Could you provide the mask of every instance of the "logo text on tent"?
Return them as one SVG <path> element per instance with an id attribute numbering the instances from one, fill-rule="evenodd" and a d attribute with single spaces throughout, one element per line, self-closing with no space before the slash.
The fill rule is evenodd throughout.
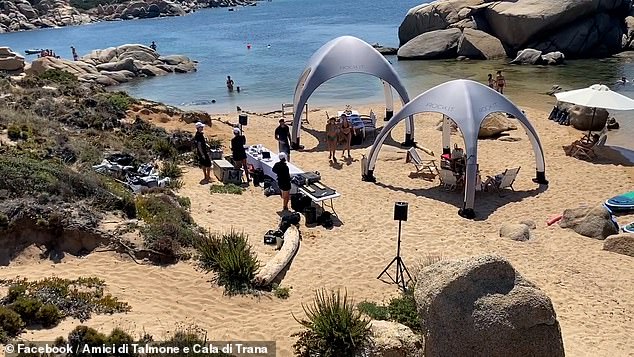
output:
<path id="1" fill-rule="evenodd" d="M 484 112 L 489 111 L 494 108 L 497 107 L 498 102 L 494 102 L 494 103 L 484 106 L 480 108 L 479 107 L 479 112 Z"/>
<path id="2" fill-rule="evenodd" d="M 342 65 L 344 66 L 340 66 L 340 70 L 360 70 L 365 68 L 365 65 Z"/>
<path id="3" fill-rule="evenodd" d="M 426 105 L 427 108 L 438 110 L 443 110 L 449 112 L 453 111 L 456 108 L 436 103 L 428 102 Z"/>

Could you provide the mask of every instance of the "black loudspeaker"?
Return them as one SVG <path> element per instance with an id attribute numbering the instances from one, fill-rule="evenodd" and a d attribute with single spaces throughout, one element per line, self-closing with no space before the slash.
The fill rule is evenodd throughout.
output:
<path id="1" fill-rule="evenodd" d="M 247 114 L 239 114 L 239 124 L 242 125 L 246 126 L 247 124 L 248 118 Z"/>
<path id="2" fill-rule="evenodd" d="M 403 221 L 407 221 L 408 209 L 408 203 L 406 202 L 397 202 L 395 203 L 394 212 L 394 220 Z"/>

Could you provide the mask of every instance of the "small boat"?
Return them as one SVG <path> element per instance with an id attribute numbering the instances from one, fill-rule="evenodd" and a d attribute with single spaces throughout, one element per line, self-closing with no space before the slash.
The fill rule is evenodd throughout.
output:
<path id="1" fill-rule="evenodd" d="M 28 49 L 24 51 L 27 55 L 30 55 L 42 53 L 40 52 L 43 50 L 39 49 Z"/>

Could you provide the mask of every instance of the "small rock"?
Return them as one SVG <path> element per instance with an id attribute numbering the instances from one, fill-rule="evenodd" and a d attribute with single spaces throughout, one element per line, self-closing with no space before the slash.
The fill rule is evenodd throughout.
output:
<path id="1" fill-rule="evenodd" d="M 501 226 L 499 233 L 500 237 L 509 238 L 516 241 L 527 241 L 531 238 L 531 234 L 529 226 L 525 224 L 518 224 L 506 223 Z"/>
<path id="2" fill-rule="evenodd" d="M 627 255 L 634 258 L 634 234 L 630 233 L 622 233 L 620 234 L 612 235 L 606 238 L 604 242 L 603 249 L 604 250 L 620 254 Z"/>
<path id="3" fill-rule="evenodd" d="M 374 339 L 374 345 L 371 349 L 372 351 L 370 356 L 409 357 L 423 357 L 423 337 L 417 335 L 408 327 L 397 322 L 373 320 L 371 322 L 371 329 Z"/>

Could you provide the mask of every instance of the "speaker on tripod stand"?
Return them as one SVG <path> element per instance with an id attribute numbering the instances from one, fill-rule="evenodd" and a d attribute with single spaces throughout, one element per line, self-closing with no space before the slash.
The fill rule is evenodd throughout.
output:
<path id="1" fill-rule="evenodd" d="M 397 220 L 399 223 L 397 243 L 397 251 L 396 256 L 381 273 L 376 279 L 381 279 L 382 275 L 387 275 L 391 281 L 399 286 L 405 292 L 407 288 L 407 285 L 412 278 L 405 265 L 400 255 L 401 229 L 402 221 L 407 221 L 408 211 L 408 202 L 396 202 L 394 209 L 394 220 Z M 395 264 L 396 270 L 394 278 L 388 271 Z M 407 280 L 405 279 L 405 275 L 407 275 Z"/>

